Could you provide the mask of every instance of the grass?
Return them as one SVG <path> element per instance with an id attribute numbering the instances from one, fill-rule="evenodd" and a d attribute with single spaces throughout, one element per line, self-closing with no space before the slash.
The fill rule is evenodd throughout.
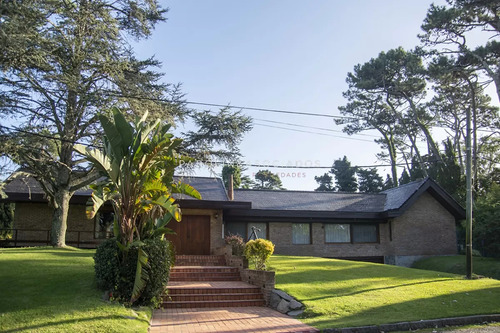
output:
<path id="1" fill-rule="evenodd" d="M 64 249 L 56 249 L 48 247 L 42 248 L 26 248 L 0 249 L 0 332 L 147 332 L 152 309 L 144 308 L 134 311 L 119 304 L 101 301 L 102 293 L 96 289 L 94 280 L 93 261 L 92 256 L 96 250 Z"/>
<path id="2" fill-rule="evenodd" d="M 285 291 L 294 296 L 306 305 L 307 309 L 301 321 L 321 329 L 330 328 L 359 326 L 459 316 L 500 313 L 500 281 L 489 279 L 466 280 L 461 276 L 452 274 L 377 264 L 309 257 L 278 256 L 271 257 L 269 264 L 276 272 L 276 287 Z"/>
<path id="3" fill-rule="evenodd" d="M 464 255 L 460 255 L 456 256 L 448 256 L 434 257 L 423 259 L 415 263 L 413 267 L 415 268 L 429 270 L 465 275 L 466 273 L 466 259 Z M 473 257 L 473 272 L 476 274 L 500 280 L 500 259 L 496 258 Z"/>

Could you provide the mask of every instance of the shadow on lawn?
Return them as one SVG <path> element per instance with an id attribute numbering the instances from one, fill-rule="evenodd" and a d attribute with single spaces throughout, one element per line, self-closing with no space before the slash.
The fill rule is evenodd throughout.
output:
<path id="1" fill-rule="evenodd" d="M 450 279 L 438 279 L 436 280 L 432 280 L 412 283 L 398 284 L 393 285 L 385 287 L 376 288 L 362 289 L 355 291 L 350 292 L 346 291 L 340 291 L 341 289 L 336 290 L 332 290 L 332 295 L 314 298 L 303 299 L 306 300 L 318 300 L 330 298 L 332 297 L 351 296 L 368 292 L 393 289 L 402 287 L 427 284 L 438 282 L 450 281 Z M 455 280 L 461 280 L 460 278 Z M 342 288 L 347 289 L 349 288 Z"/>
<path id="2" fill-rule="evenodd" d="M 108 316 L 102 316 L 85 318 L 81 318 L 69 320 L 65 320 L 48 322 L 41 324 L 26 326 L 19 326 L 14 329 L 3 331 L 3 333 L 7 333 L 18 332 L 21 330 L 26 330 L 28 331 L 46 328 L 50 329 L 51 328 L 55 329 L 57 326 L 77 323 L 84 322 L 98 321 L 105 320 L 121 320 L 124 318 L 118 315 L 112 315 Z M 149 321 L 147 319 L 135 318 L 129 320 L 137 320 L 145 322 L 149 325 Z"/>
<path id="3" fill-rule="evenodd" d="M 423 298 L 366 309 L 346 316 L 336 313 L 329 318 L 328 315 L 316 314 L 306 321 L 308 324 L 321 329 L 385 324 L 392 323 L 433 319 L 467 316 L 485 314 L 495 314 L 500 312 L 500 305 L 497 300 L 500 298 L 500 287 L 496 287 L 465 292 L 454 293 L 428 298 Z M 336 302 L 333 298 L 332 303 Z M 488 307 L 485 303 L 489 303 Z"/>

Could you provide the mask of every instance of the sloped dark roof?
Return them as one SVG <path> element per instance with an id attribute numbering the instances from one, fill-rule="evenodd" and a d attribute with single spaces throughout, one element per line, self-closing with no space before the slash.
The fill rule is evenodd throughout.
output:
<path id="1" fill-rule="evenodd" d="M 351 193 L 329 192 L 297 191 L 282 191 L 260 190 L 235 190 L 235 200 L 252 202 L 252 209 L 271 210 L 287 210 L 298 211 L 302 210 L 313 211 L 333 211 L 356 212 L 382 212 L 384 209 L 385 195 L 377 194 Z"/>
<path id="2" fill-rule="evenodd" d="M 39 182 L 35 178 L 22 173 L 21 175 L 11 177 L 5 186 L 4 191 L 10 200 L 33 201 L 47 201 L 43 198 L 45 194 Z M 202 200 L 224 202 L 229 201 L 223 184 L 221 179 L 208 177 L 174 176 L 174 180 L 177 181 L 181 180 L 184 182 L 189 184 L 199 191 L 202 197 Z M 93 191 L 89 189 L 75 191 L 74 197 L 89 197 Z M 174 194 L 174 197 L 179 200 L 198 200 L 182 194 Z"/>
<path id="3" fill-rule="evenodd" d="M 427 178 L 425 179 L 417 180 L 400 186 L 395 188 L 389 189 L 380 193 L 386 194 L 386 199 L 384 207 L 384 210 L 390 210 L 399 209 L 413 194 L 417 192 L 420 187 L 429 179 Z"/>
<path id="4" fill-rule="evenodd" d="M 229 201 L 226 190 L 221 178 L 207 177 L 181 176 L 174 176 L 174 181 L 179 181 L 179 180 L 192 186 L 202 195 L 202 200 L 219 201 Z M 174 198 L 181 200 L 197 200 L 183 194 L 174 194 Z"/>
<path id="5" fill-rule="evenodd" d="M 235 190 L 235 201 L 230 201 L 221 178 L 208 177 L 176 176 L 175 181 L 181 180 L 191 185 L 200 192 L 203 200 L 196 200 L 186 195 L 178 194 L 173 195 L 187 208 L 218 208 L 231 209 L 226 213 L 230 216 L 267 217 L 280 217 L 284 219 L 290 217 L 342 218 L 381 219 L 402 215 L 425 191 L 429 193 L 459 220 L 465 218 L 465 211 L 447 192 L 431 179 L 427 178 L 419 180 L 376 194 L 303 191 L 240 190 Z M 10 179 L 4 189 L 9 201 L 25 201 L 46 202 L 43 191 L 39 183 L 32 177 L 24 175 L 19 177 Z M 72 199 L 71 203 L 85 203 L 90 195 L 92 190 L 82 190 L 76 192 Z"/>

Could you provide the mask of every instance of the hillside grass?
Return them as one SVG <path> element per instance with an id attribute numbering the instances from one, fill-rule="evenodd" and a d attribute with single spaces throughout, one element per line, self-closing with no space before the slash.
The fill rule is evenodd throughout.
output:
<path id="1" fill-rule="evenodd" d="M 413 268 L 444 272 L 465 275 L 466 273 L 466 259 L 464 255 L 458 255 L 456 256 L 444 256 L 427 258 L 417 261 L 413 266 Z M 500 259 L 496 258 L 473 257 L 473 272 L 475 274 L 500 280 Z"/>
<path id="2" fill-rule="evenodd" d="M 134 311 L 119 304 L 101 301 L 102 292 L 96 289 L 94 280 L 93 257 L 95 250 L 67 249 L 56 249 L 49 247 L 37 248 L 24 248 L 0 249 L 0 332 L 147 332 L 152 312 L 150 308 L 142 308 Z"/>
<path id="3" fill-rule="evenodd" d="M 472 315 L 500 313 L 500 281 L 489 279 L 466 280 L 460 275 L 377 264 L 312 257 L 301 257 L 276 255 L 270 258 L 269 264 L 276 272 L 276 288 L 281 289 L 294 296 L 306 306 L 307 310 L 300 320 L 320 329 L 358 326 Z"/>

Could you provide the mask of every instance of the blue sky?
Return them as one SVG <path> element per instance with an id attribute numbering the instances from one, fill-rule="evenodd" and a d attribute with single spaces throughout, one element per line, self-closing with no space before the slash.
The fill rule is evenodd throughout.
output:
<path id="1" fill-rule="evenodd" d="M 267 0 L 241 1 L 214 0 L 210 1 L 175 0 L 164 3 L 170 8 L 167 22 L 158 25 L 151 38 L 134 46 L 140 57 L 154 56 L 162 62 L 166 82 L 182 82 L 187 101 L 192 101 L 339 115 L 338 106 L 346 104 L 341 93 L 347 89 L 345 81 L 346 75 L 356 64 L 365 62 L 379 53 L 400 46 L 409 49 L 417 45 L 420 26 L 432 1 L 420 0 L 294 1 L 271 1 Z M 250 111 L 243 111 L 255 119 L 254 130 L 246 135 L 241 145 L 244 163 L 262 164 L 331 166 L 334 160 L 346 155 L 353 165 L 383 164 L 375 158 L 380 149 L 369 136 L 356 136 L 346 140 L 346 134 L 301 128 L 296 129 L 323 133 L 330 136 L 291 131 L 263 126 L 258 124 L 295 128 L 289 126 L 267 123 L 262 120 L 285 122 L 340 131 L 342 127 L 334 125 L 333 119 Z M 268 169 L 281 174 L 284 188 L 298 190 L 313 190 L 316 186 L 314 176 L 323 174 L 327 169 Z M 253 175 L 260 168 L 249 168 L 246 174 Z M 196 175 L 210 175 L 208 170 L 198 170 Z M 390 168 L 379 168 L 384 177 Z M 211 108 L 197 106 L 200 110 Z"/>

